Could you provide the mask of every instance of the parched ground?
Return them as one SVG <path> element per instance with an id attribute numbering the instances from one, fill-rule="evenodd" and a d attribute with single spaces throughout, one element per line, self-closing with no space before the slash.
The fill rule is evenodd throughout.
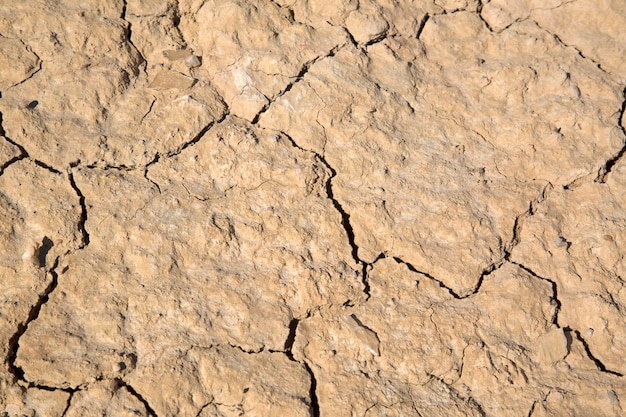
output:
<path id="1" fill-rule="evenodd" d="M 619 0 L 83 0 L 0 1 L 0 416 L 313 416 L 626 416 L 626 2 Z"/>

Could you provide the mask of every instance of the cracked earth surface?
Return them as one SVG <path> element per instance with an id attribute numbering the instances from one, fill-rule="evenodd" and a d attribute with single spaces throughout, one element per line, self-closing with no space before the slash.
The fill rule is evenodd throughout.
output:
<path id="1" fill-rule="evenodd" d="M 39 1 L 4 2 L 0 10 L 0 308 L 0 416 L 623 416 L 625 409 L 626 283 L 626 4 L 620 0 L 490 0 L 337 0 L 94 0 L 78 2 Z"/>

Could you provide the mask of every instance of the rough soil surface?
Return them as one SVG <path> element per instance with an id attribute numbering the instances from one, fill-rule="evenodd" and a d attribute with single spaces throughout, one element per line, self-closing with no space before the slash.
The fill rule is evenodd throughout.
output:
<path id="1" fill-rule="evenodd" d="M 626 3 L 621 0 L 273 0 L 154 0 L 0 1 L 0 406 L 0 416 L 313 416 L 626 416 Z"/>

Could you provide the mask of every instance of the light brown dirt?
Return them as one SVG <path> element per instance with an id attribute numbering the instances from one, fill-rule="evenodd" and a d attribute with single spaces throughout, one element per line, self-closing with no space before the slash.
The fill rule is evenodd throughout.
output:
<path id="1" fill-rule="evenodd" d="M 626 414 L 626 256 L 626 7 L 622 0 L 419 0 L 117 0 L 63 1 L 0 1 L 0 355 L 0 416 L 322 416 L 622 416 Z"/>

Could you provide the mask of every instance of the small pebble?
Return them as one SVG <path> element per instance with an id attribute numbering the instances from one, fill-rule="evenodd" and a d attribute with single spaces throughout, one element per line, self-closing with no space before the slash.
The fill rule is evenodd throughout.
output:
<path id="1" fill-rule="evenodd" d="M 31 264 L 37 267 L 41 267 L 42 266 L 40 261 L 39 256 L 40 245 L 33 241 L 28 244 L 25 251 L 22 256 L 23 261 Z"/>
<path id="2" fill-rule="evenodd" d="M 22 100 L 18 102 L 17 106 L 21 109 L 31 110 L 35 108 L 38 104 L 38 101 L 34 100 L 33 101 L 27 100 Z"/>
<path id="3" fill-rule="evenodd" d="M 186 57 L 184 61 L 186 66 L 189 68 L 195 68 L 200 66 L 201 65 L 201 61 L 199 57 L 195 55 L 191 54 Z"/>

